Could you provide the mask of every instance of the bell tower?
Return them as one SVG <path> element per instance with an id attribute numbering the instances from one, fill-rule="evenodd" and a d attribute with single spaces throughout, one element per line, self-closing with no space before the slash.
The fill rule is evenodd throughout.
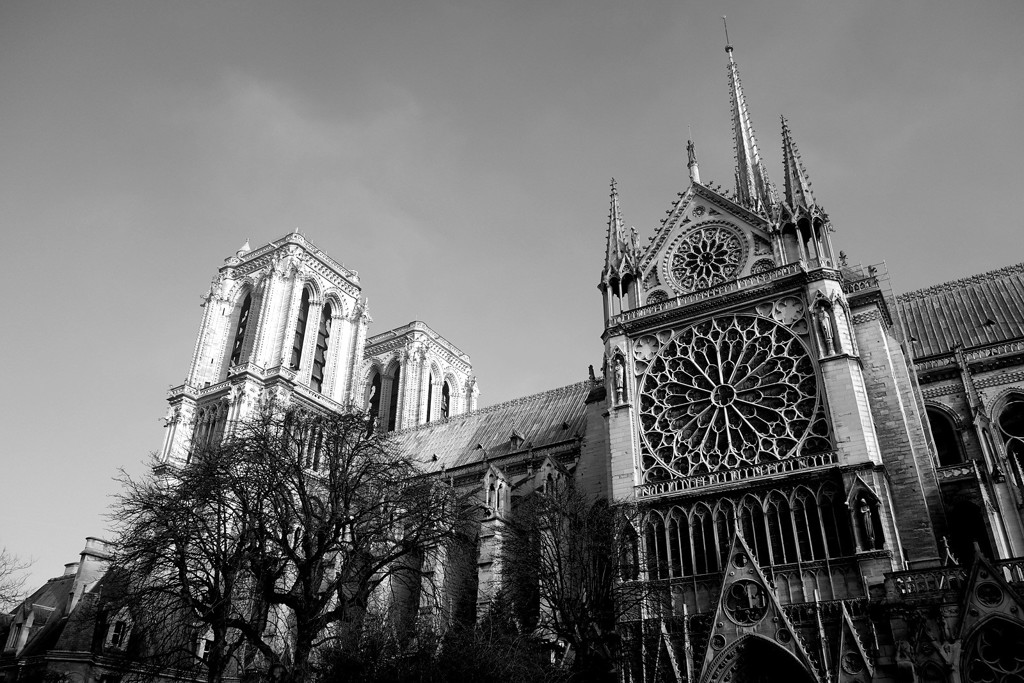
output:
<path id="1" fill-rule="evenodd" d="M 184 461 L 193 445 L 213 443 L 230 431 L 236 423 L 270 400 L 335 410 L 353 404 L 354 374 L 363 353 L 369 316 L 357 273 L 344 267 L 295 231 L 253 251 L 247 242 L 223 263 L 203 299 L 203 316 L 189 372 L 184 383 L 170 390 L 166 433 L 161 455 L 163 461 Z"/>

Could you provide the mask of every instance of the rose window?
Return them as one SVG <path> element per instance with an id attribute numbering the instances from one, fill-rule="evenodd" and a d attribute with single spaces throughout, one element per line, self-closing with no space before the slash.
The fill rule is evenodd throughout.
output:
<path id="1" fill-rule="evenodd" d="M 712 226 L 692 231 L 686 235 L 671 254 L 669 265 L 669 269 L 677 284 L 685 291 L 707 288 L 728 280 L 735 278 L 742 264 L 744 253 L 743 242 L 736 232 L 724 226 Z"/>
<path id="2" fill-rule="evenodd" d="M 801 444 L 810 443 L 817 449 L 828 448 L 827 428 L 819 408 L 819 394 L 814 365 L 805 344 L 788 328 L 764 317 L 737 315 L 712 319 L 687 328 L 667 341 L 651 359 L 640 381 L 639 411 L 642 428 L 644 482 L 660 481 L 676 476 L 686 476 L 780 460 L 796 454 Z"/>

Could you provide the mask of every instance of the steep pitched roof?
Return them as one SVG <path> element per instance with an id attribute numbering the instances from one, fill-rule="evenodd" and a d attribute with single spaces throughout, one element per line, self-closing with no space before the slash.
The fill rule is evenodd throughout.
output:
<path id="1" fill-rule="evenodd" d="M 956 344 L 968 348 L 989 345 L 1024 338 L 1024 263 L 898 295 L 897 300 L 899 314 L 910 337 L 914 356 L 919 358 L 951 352 Z"/>
<path id="2" fill-rule="evenodd" d="M 510 435 L 514 429 L 523 436 L 523 442 L 516 450 L 542 447 L 573 439 L 584 433 L 586 399 L 594 385 L 589 380 L 579 383 L 516 399 L 470 413 L 453 417 L 443 422 L 431 423 L 396 433 L 393 438 L 400 449 L 422 460 L 426 469 L 433 472 L 470 465 L 513 452 Z"/>

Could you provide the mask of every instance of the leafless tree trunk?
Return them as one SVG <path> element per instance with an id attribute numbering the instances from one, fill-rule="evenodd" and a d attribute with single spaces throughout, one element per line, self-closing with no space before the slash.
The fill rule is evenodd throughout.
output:
<path id="1" fill-rule="evenodd" d="M 571 481 L 560 481 L 530 495 L 517 505 L 502 552 L 506 590 L 522 624 L 566 645 L 574 675 L 582 680 L 613 680 L 617 646 L 616 624 L 619 616 L 628 613 L 642 598 L 634 586 L 631 565 L 635 552 L 630 545 L 631 535 L 622 531 L 629 525 L 628 509 L 610 507 L 604 501 L 592 499 L 573 486 Z"/>
<path id="2" fill-rule="evenodd" d="M 0 612 L 5 612 L 15 606 L 23 597 L 23 591 L 25 580 L 23 573 L 32 563 L 22 561 L 5 548 L 0 548 Z"/>

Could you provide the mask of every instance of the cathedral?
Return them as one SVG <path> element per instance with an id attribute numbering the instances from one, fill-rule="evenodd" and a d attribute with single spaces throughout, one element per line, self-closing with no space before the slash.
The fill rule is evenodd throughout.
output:
<path id="1" fill-rule="evenodd" d="M 705 683 L 918 681 L 956 683 L 1024 681 L 1024 263 L 895 296 L 883 266 L 855 266 L 841 249 L 842 234 L 815 197 L 788 124 L 782 121 L 782 186 L 774 185 L 759 152 L 731 45 L 727 49 L 736 183 L 732 191 L 702 182 L 693 142 L 688 145 L 689 182 L 645 241 L 622 223 L 618 188 L 612 181 L 605 258 L 593 255 L 604 318 L 579 334 L 600 335 L 605 346 L 599 369 L 579 382 L 481 409 L 470 356 L 422 321 L 370 335 L 371 317 L 357 276 L 296 231 L 255 249 L 247 243 L 224 261 L 208 293 L 186 381 L 171 390 L 162 459 L 182 462 L 195 443 L 212 443 L 267 400 L 318 410 L 362 409 L 406 451 L 471 495 L 482 512 L 477 535 L 475 610 L 482 615 L 502 584 L 500 555 L 504 526 L 518 502 L 553 478 L 568 478 L 591 496 L 640 510 L 631 537 L 638 581 L 652 597 L 618 624 L 620 680 Z M 72 601 L 43 588 L 8 617 L 0 674 L 9 677 L 25 657 L 110 646 L 111 638 L 52 633 L 95 582 L 102 543 L 93 539 L 88 562 L 68 570 Z M 442 591 L 422 592 L 417 618 L 442 629 L 456 598 Z"/>

